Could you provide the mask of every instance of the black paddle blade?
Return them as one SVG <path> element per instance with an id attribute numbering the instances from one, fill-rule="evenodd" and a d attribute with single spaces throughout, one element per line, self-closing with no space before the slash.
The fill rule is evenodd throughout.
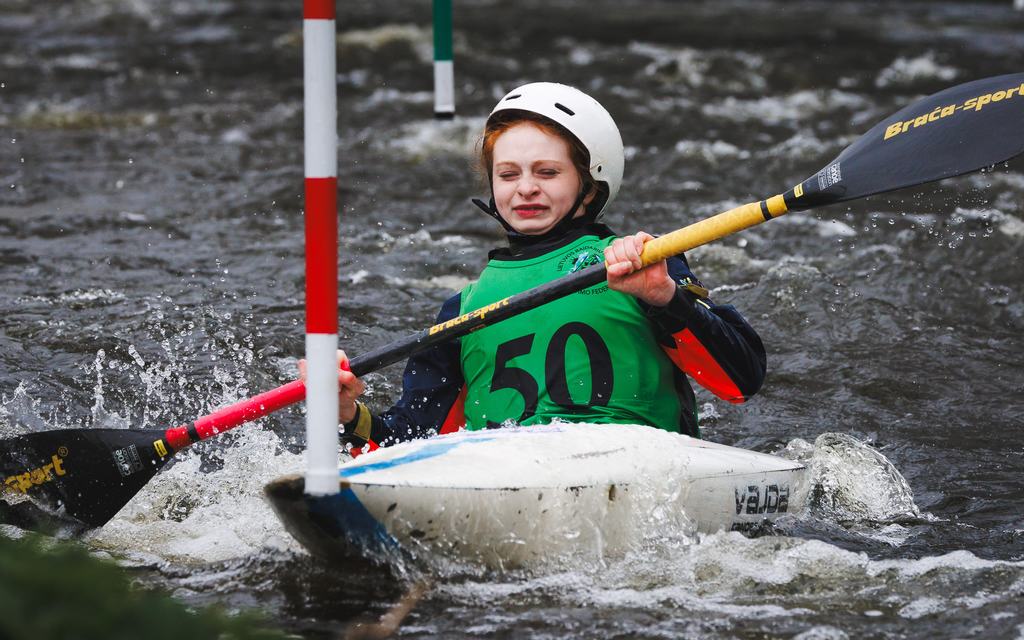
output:
<path id="1" fill-rule="evenodd" d="M 1024 152 L 1024 72 L 983 79 L 955 86 L 918 101 L 879 123 L 846 149 L 823 169 L 785 195 L 789 210 L 802 210 L 930 182 L 970 172 L 1008 160 Z"/>
<path id="2" fill-rule="evenodd" d="M 111 519 L 163 466 L 173 453 L 164 443 L 162 431 L 145 430 L 88 429 L 84 430 L 57 430 L 30 434 L 0 441 L 0 516 L 18 525 L 18 519 L 10 515 L 19 512 L 37 512 L 30 519 L 37 522 L 39 507 L 59 518 L 71 518 L 90 527 L 99 527 Z"/>

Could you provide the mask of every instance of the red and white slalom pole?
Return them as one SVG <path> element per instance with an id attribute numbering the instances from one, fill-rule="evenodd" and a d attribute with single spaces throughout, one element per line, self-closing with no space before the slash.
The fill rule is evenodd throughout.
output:
<path id="1" fill-rule="evenodd" d="M 338 346 L 337 209 L 337 136 L 335 14 L 335 0 L 304 0 L 304 127 L 305 175 L 306 305 L 307 414 L 306 419 L 307 439 L 305 493 L 317 495 L 332 494 L 338 492 L 338 387 L 336 351 Z"/>

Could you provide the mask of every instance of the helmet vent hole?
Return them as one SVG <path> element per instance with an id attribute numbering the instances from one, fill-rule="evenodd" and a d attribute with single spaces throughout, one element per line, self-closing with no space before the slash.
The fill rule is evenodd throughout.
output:
<path id="1" fill-rule="evenodd" d="M 571 110 L 563 105 L 559 103 L 555 103 L 555 107 L 560 110 L 571 116 L 575 115 L 574 111 Z"/>
<path id="2" fill-rule="evenodd" d="M 505 101 L 509 101 L 520 98 L 522 94 L 518 94 L 506 97 Z"/>

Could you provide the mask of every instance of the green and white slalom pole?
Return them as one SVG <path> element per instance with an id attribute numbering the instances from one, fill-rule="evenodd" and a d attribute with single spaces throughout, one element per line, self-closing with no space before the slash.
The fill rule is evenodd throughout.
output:
<path id="1" fill-rule="evenodd" d="M 454 83 L 452 29 L 452 0 L 433 0 L 434 56 L 434 84 L 435 94 L 434 109 L 435 119 L 450 119 L 454 117 L 455 108 L 454 101 Z"/>
<path id="2" fill-rule="evenodd" d="M 307 364 L 306 401 L 307 405 L 306 424 L 307 438 L 305 492 L 316 495 L 335 494 L 338 490 L 338 380 L 336 352 L 338 344 L 337 285 L 337 180 L 336 33 L 334 0 L 304 0 L 304 125 L 306 278 L 306 356 Z"/>

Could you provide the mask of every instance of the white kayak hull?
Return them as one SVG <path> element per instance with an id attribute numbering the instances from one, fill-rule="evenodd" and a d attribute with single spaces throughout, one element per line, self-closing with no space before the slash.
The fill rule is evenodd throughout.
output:
<path id="1" fill-rule="evenodd" d="M 280 478 L 267 486 L 267 494 L 289 532 L 315 553 L 335 556 L 370 555 L 396 550 L 498 568 L 516 568 L 586 556 L 601 557 L 621 555 L 650 538 L 753 527 L 803 508 L 807 494 L 804 465 L 793 461 L 640 426 L 561 424 L 460 433 L 407 443 L 365 454 L 339 467 L 339 494 L 320 497 L 303 495 L 301 477 Z"/>

